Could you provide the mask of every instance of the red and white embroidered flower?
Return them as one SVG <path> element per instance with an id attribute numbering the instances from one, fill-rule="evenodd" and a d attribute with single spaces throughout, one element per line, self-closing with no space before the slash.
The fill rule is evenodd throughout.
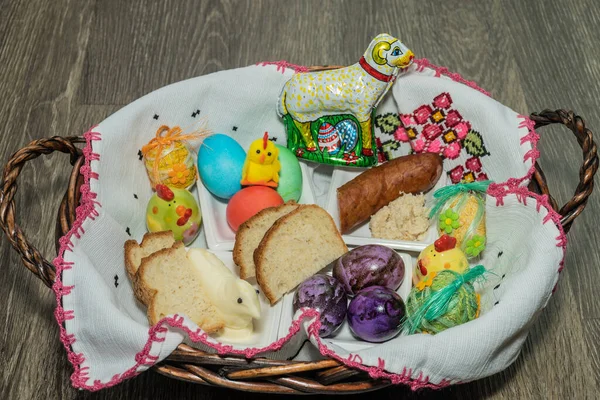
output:
<path id="1" fill-rule="evenodd" d="M 446 109 L 452 104 L 452 100 L 449 94 L 444 92 L 434 98 L 433 105 L 436 107 Z"/>
<path id="2" fill-rule="evenodd" d="M 464 139 L 467 135 L 469 130 L 471 129 L 469 121 L 468 123 L 466 120 L 455 125 L 454 130 L 460 140 Z"/>
<path id="3" fill-rule="evenodd" d="M 476 179 L 478 181 L 484 181 L 489 179 L 486 173 L 483 172 L 479 174 Z"/>
<path id="4" fill-rule="evenodd" d="M 397 140 L 403 142 L 408 142 L 409 140 L 409 138 L 405 129 L 403 126 L 399 126 L 394 133 L 394 137 L 396 141 Z"/>
<path id="5" fill-rule="evenodd" d="M 465 166 L 470 170 L 474 172 L 479 172 L 481 169 L 482 165 L 480 159 L 477 157 L 473 157 L 466 160 Z"/>
<path id="6" fill-rule="evenodd" d="M 433 140 L 439 136 L 442 132 L 442 130 L 439 125 L 435 124 L 428 124 L 423 128 L 422 132 L 424 137 L 428 140 Z"/>
<path id="7" fill-rule="evenodd" d="M 415 151 L 415 152 L 419 153 L 423 151 L 424 149 L 425 143 L 422 139 L 418 139 L 414 141 L 413 140 L 412 146 Z"/>
<path id="8" fill-rule="evenodd" d="M 416 124 L 415 123 L 415 121 L 412 115 L 408 114 L 400 114 L 400 119 L 403 125 L 407 126 Z"/>
<path id="9" fill-rule="evenodd" d="M 449 174 L 451 179 L 452 183 L 458 183 L 461 181 L 464 171 L 464 170 L 463 166 L 459 165 L 451 170 Z"/>
<path id="10" fill-rule="evenodd" d="M 445 122 L 448 127 L 453 127 L 462 121 L 462 117 L 460 113 L 456 110 L 453 109 L 448 112 L 446 117 L 446 121 Z"/>
<path id="11" fill-rule="evenodd" d="M 459 155 L 461 150 L 461 146 L 458 142 L 454 142 L 452 143 L 451 143 L 444 149 L 443 154 L 446 158 L 451 159 L 456 159 Z"/>
<path id="12" fill-rule="evenodd" d="M 298 157 L 302 157 L 304 153 L 304 149 L 300 148 L 298 148 L 295 152 L 296 156 Z"/>
<path id="13" fill-rule="evenodd" d="M 414 111 L 414 118 L 417 124 L 424 124 L 429 118 L 432 112 L 431 106 L 427 105 L 423 105 Z"/>
<path id="14" fill-rule="evenodd" d="M 428 148 L 428 151 L 432 153 L 439 153 L 441 150 L 441 144 L 439 140 L 434 140 L 436 141 L 431 142 Z"/>

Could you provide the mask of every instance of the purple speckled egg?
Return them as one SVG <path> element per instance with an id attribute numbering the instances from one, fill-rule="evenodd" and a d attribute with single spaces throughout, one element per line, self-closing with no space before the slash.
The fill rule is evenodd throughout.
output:
<path id="1" fill-rule="evenodd" d="M 390 339 L 394 337 L 400 332 L 403 320 L 405 316 L 405 304 L 399 295 L 394 291 L 382 286 L 372 286 L 362 290 L 353 298 L 348 307 L 347 316 L 350 329 L 356 336 L 363 340 L 370 342 L 382 342 Z"/>
<path id="2" fill-rule="evenodd" d="M 294 312 L 301 308 L 313 308 L 320 312 L 320 317 L 321 327 L 319 333 L 321 337 L 329 336 L 339 328 L 345 319 L 347 310 L 347 296 L 342 285 L 334 278 L 330 276 L 322 274 L 317 274 L 305 280 L 298 288 L 293 299 L 293 308 Z"/>
<path id="3" fill-rule="evenodd" d="M 366 245 L 355 248 L 342 256 L 334 262 L 333 272 L 333 276 L 340 281 L 349 296 L 352 296 L 362 289 L 371 286 L 384 286 L 396 291 L 400 286 L 404 278 L 405 272 L 405 268 L 403 260 L 393 249 L 380 245 Z"/>

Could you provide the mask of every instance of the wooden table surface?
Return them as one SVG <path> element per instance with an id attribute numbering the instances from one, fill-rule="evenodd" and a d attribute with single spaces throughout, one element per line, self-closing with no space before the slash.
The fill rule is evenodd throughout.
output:
<path id="1" fill-rule="evenodd" d="M 154 89 L 187 78 L 267 60 L 283 60 L 302 65 L 347 64 L 355 63 L 371 38 L 382 31 L 398 35 L 415 53 L 477 82 L 499 101 L 521 113 L 560 108 L 572 109 L 585 118 L 590 129 L 600 131 L 599 100 L 600 89 L 599 6 L 596 0 L 537 1 L 466 1 L 462 0 L 350 1 L 164 1 L 0 0 L 0 139 L 0 160 L 4 163 L 12 153 L 34 139 L 56 135 L 78 135 L 122 107 Z M 600 388 L 600 306 L 597 295 L 600 261 L 600 195 L 595 192 L 582 216 L 577 219 L 570 233 L 565 269 L 557 291 L 531 331 L 519 358 L 511 367 L 495 376 L 435 392 L 410 393 L 406 388 L 388 388 L 376 393 L 383 398 L 415 397 L 480 398 L 596 398 Z M 3 236 L 0 240 L 0 299 L 0 399 L 101 399 L 260 398 L 264 397 L 178 382 L 149 371 L 114 388 L 95 393 L 79 392 L 70 386 L 71 367 L 59 339 L 59 332 L 53 316 L 55 301 L 52 293 L 26 269 Z M 32 161 L 20 178 L 16 216 L 29 237 L 50 260 L 54 255 L 54 222 L 58 203 L 66 187 L 69 166 L 65 156 L 53 156 Z M 540 160 L 553 194 L 562 203 L 569 199 L 577 183 L 581 153 L 572 135 L 564 128 L 543 129 Z"/>

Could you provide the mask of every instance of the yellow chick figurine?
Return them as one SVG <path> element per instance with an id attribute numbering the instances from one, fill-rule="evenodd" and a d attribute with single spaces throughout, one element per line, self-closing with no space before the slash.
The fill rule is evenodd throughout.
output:
<path id="1" fill-rule="evenodd" d="M 413 283 L 416 285 L 421 281 L 425 279 L 431 279 L 437 275 L 440 271 L 451 270 L 461 274 L 467 271 L 469 267 L 467 259 L 463 251 L 456 247 L 457 242 L 456 238 L 447 235 L 443 235 L 432 244 L 426 247 L 419 255 L 413 274 Z"/>
<path id="2" fill-rule="evenodd" d="M 278 158 L 279 151 L 275 145 L 268 140 L 268 134 L 266 131 L 263 138 L 252 142 L 245 161 L 242 172 L 242 178 L 240 182 L 241 186 L 256 185 L 267 186 L 275 188 L 278 186 L 279 178 L 279 172 L 281 168 Z"/>

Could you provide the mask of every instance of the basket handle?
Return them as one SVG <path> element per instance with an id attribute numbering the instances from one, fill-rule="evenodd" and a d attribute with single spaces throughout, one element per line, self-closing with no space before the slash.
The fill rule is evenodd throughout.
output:
<path id="1" fill-rule="evenodd" d="M 576 188 L 573 197 L 557 211 L 562 216 L 561 223 L 565 231 L 568 232 L 574 220 L 582 213 L 593 190 L 594 181 L 594 177 L 597 171 L 599 162 L 597 152 L 597 147 L 594 141 L 592 132 L 586 127 L 583 119 L 572 111 L 562 110 L 562 109 L 554 111 L 547 109 L 538 113 L 533 113 L 529 116 L 535 123 L 535 128 L 546 126 L 552 124 L 563 124 L 573 132 L 583 152 L 583 162 L 579 172 L 579 183 Z"/>
<path id="2" fill-rule="evenodd" d="M 74 145 L 78 143 L 85 143 L 85 139 L 81 137 L 66 137 L 54 136 L 33 141 L 12 155 L 5 166 L 0 187 L 0 225 L 14 249 L 19 253 L 25 266 L 49 287 L 53 284 L 55 277 L 55 267 L 41 255 L 39 251 L 28 241 L 20 227 L 15 222 L 15 208 L 14 198 L 17 188 L 17 180 L 25 163 L 44 154 L 48 154 L 58 151 L 69 154 L 71 165 L 75 165 L 82 156 L 82 150 Z"/>

